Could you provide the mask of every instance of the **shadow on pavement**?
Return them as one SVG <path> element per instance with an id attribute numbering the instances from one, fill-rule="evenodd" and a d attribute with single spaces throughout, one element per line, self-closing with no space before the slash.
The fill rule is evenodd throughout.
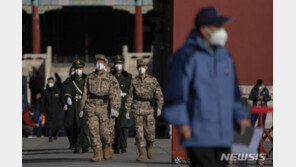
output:
<path id="1" fill-rule="evenodd" d="M 51 151 L 66 150 L 70 150 L 67 148 L 50 148 L 48 149 L 23 149 L 22 152 L 38 152 L 41 151 L 39 152 L 44 151 Z"/>
<path id="2" fill-rule="evenodd" d="M 44 152 L 30 153 L 22 153 L 22 155 L 36 155 L 49 154 L 73 154 L 73 152 L 66 152 L 62 151 L 64 152 Z"/>
<path id="3" fill-rule="evenodd" d="M 43 159 L 24 159 L 23 158 L 22 163 L 37 163 L 50 162 L 48 163 L 53 162 L 75 162 L 73 161 L 78 162 L 90 162 L 90 159 L 88 158 L 45 158 L 47 159 L 41 158 Z"/>

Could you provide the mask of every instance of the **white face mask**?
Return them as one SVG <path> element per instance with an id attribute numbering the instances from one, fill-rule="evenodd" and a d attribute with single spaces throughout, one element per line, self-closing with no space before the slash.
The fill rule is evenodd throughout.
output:
<path id="1" fill-rule="evenodd" d="M 146 71 L 147 70 L 143 67 L 140 67 L 138 70 L 140 74 L 144 74 Z"/>
<path id="2" fill-rule="evenodd" d="M 212 32 L 207 26 L 205 29 L 209 34 L 210 32 L 210 40 L 209 38 L 211 45 L 220 46 L 225 46 L 226 42 L 228 38 L 228 36 L 226 30 L 223 28 L 221 28 L 217 30 L 214 32 Z"/>
<path id="3" fill-rule="evenodd" d="M 116 70 L 118 71 L 122 70 L 123 67 L 122 64 L 116 64 L 115 67 Z"/>
<path id="4" fill-rule="evenodd" d="M 49 88 L 50 87 L 53 87 L 55 85 L 52 83 L 48 83 Z"/>
<path id="5" fill-rule="evenodd" d="M 99 70 L 105 70 L 105 68 L 104 64 L 100 63 L 97 63 L 96 65 L 96 69 Z"/>
<path id="6" fill-rule="evenodd" d="M 108 72 L 108 68 L 107 70 L 106 66 L 104 66 L 104 71 L 107 72 Z"/>
<path id="7" fill-rule="evenodd" d="M 82 70 L 78 69 L 75 70 L 76 75 L 80 75 L 78 76 L 82 75 Z"/>
<path id="8" fill-rule="evenodd" d="M 74 75 L 75 73 L 75 71 L 73 71 L 72 70 L 71 75 Z"/>

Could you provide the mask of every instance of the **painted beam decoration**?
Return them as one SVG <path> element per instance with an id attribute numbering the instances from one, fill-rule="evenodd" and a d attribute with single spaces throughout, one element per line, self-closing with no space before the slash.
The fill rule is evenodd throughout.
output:
<path id="1" fill-rule="evenodd" d="M 135 0 L 36 0 L 39 6 L 135 6 L 136 4 Z M 153 5 L 153 0 L 138 0 L 138 3 L 143 6 L 149 6 Z M 24 6 L 28 6 L 32 5 L 32 1 L 30 0 L 22 0 L 22 5 Z"/>

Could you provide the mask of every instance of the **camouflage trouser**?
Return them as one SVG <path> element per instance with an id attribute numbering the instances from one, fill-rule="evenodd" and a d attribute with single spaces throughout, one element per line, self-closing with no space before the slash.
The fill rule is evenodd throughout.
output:
<path id="1" fill-rule="evenodd" d="M 109 126 L 110 124 L 110 130 L 112 141 L 112 145 L 114 143 L 115 133 L 114 127 L 115 129 L 115 123 L 116 119 L 114 118 L 110 118 L 109 121 L 110 121 Z"/>
<path id="2" fill-rule="evenodd" d="M 151 114 L 143 116 L 141 115 L 134 115 L 134 121 L 136 133 L 136 143 L 138 147 L 145 147 L 146 145 L 145 141 L 148 143 L 153 143 L 155 139 L 155 121 L 154 114 Z"/>
<path id="3" fill-rule="evenodd" d="M 91 144 L 91 146 L 93 149 L 98 148 L 102 148 L 102 146 L 109 145 L 113 144 L 112 143 L 112 139 L 110 129 L 110 122 L 108 117 L 107 110 L 104 112 L 100 111 L 100 113 L 97 109 L 93 108 L 95 109 L 91 109 L 86 112 L 86 124 L 88 125 L 89 129 Z"/>

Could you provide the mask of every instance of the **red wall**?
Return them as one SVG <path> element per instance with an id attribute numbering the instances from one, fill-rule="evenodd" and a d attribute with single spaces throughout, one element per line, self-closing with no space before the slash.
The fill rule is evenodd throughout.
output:
<path id="1" fill-rule="evenodd" d="M 233 21 L 226 24 L 226 29 L 229 35 L 229 39 L 226 46 L 230 51 L 234 59 L 240 84 L 254 84 L 259 77 L 264 80 L 265 84 L 273 85 L 273 0 L 174 0 L 173 8 L 174 12 L 173 21 L 173 51 L 176 51 L 183 43 L 190 31 L 194 26 L 194 20 L 197 12 L 203 7 L 212 5 L 217 8 L 222 15 L 235 17 Z"/>

